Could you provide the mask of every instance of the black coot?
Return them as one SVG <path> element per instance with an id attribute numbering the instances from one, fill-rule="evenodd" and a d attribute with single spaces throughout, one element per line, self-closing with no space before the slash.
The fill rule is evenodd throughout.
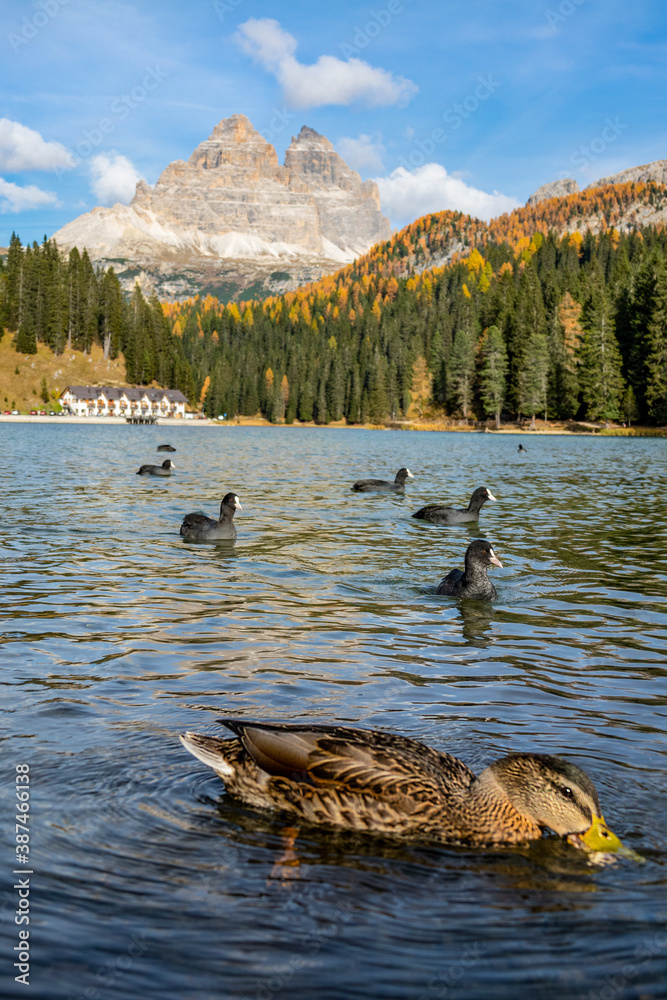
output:
<path id="1" fill-rule="evenodd" d="M 375 491 L 404 493 L 405 487 L 405 483 L 407 478 L 415 478 L 408 468 L 402 468 L 397 472 L 394 482 L 375 479 L 369 479 L 356 481 L 351 488 L 356 491 L 365 492 Z"/>
<path id="2" fill-rule="evenodd" d="M 486 487 L 479 487 L 473 493 L 467 509 L 461 509 L 435 504 L 427 505 L 412 515 L 415 518 L 426 520 L 436 524 L 445 525 L 451 525 L 478 521 L 481 508 L 486 501 L 495 501 L 496 499 Z"/>
<path id="3" fill-rule="evenodd" d="M 200 513 L 191 513 L 185 516 L 180 528 L 180 534 L 189 541 L 207 541 L 212 540 L 235 539 L 237 534 L 233 519 L 236 510 L 242 510 L 238 497 L 234 492 L 227 493 L 221 502 L 219 519 L 215 520 Z"/>
<path id="4" fill-rule="evenodd" d="M 475 539 L 469 546 L 465 555 L 465 570 L 453 569 L 440 583 L 435 590 L 437 594 L 484 600 L 497 600 L 497 591 L 487 575 L 488 567 L 494 565 L 502 568 L 502 564 L 496 556 L 491 544 L 485 539 Z"/>
<path id="5" fill-rule="evenodd" d="M 167 459 L 159 466 L 148 464 L 142 465 L 136 474 L 142 475 L 163 476 L 169 476 L 172 470 L 176 468 L 174 464 L 170 459 Z"/>

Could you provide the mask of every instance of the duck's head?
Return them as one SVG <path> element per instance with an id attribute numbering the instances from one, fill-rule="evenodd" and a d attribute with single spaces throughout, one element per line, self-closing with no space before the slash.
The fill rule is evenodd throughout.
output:
<path id="1" fill-rule="evenodd" d="M 465 562 L 467 570 L 471 566 L 487 568 L 492 565 L 502 568 L 502 564 L 496 555 L 492 546 L 486 539 L 475 539 L 469 546 L 465 555 Z"/>
<path id="2" fill-rule="evenodd" d="M 578 848 L 596 852 L 619 853 L 637 860 L 642 860 L 637 854 L 624 846 L 620 840 L 608 827 L 602 814 L 596 789 L 588 775 L 578 766 L 564 759 L 550 755 L 525 753 L 509 755 L 488 768 L 516 810 L 533 819 L 539 826 L 550 829 Z"/>
<path id="3" fill-rule="evenodd" d="M 221 503 L 221 513 L 223 508 L 230 507 L 234 510 L 242 510 L 242 507 L 238 497 L 235 493 L 231 492 L 225 495 Z"/>
<path id="4" fill-rule="evenodd" d="M 487 487 L 479 487 L 472 493 L 471 501 L 474 505 L 478 505 L 481 507 L 485 502 L 489 501 L 496 502 L 496 499 Z"/>

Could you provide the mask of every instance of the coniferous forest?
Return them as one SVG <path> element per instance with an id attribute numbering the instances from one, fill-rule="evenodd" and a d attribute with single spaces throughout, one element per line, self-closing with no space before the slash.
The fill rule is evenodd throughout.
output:
<path id="1" fill-rule="evenodd" d="M 17 351 L 30 354 L 41 340 L 57 353 L 98 343 L 108 356 L 125 356 L 128 382 L 179 388 L 210 416 L 261 413 L 272 421 L 379 421 L 437 409 L 453 417 L 501 419 L 511 417 L 634 421 L 667 424 L 667 231 L 649 226 L 623 232 L 612 227 L 597 235 L 576 231 L 561 237 L 548 230 L 527 236 L 493 231 L 459 213 L 444 212 L 424 217 L 336 274 L 293 292 L 260 301 L 222 303 L 209 296 L 169 304 L 145 298 L 138 286 L 127 300 L 112 269 L 96 271 L 85 252 L 62 255 L 52 241 L 23 248 L 15 236 L 0 272 L 0 326 L 15 336 Z M 458 247 L 441 266 L 429 266 L 443 245 L 443 231 L 458 236 Z"/>

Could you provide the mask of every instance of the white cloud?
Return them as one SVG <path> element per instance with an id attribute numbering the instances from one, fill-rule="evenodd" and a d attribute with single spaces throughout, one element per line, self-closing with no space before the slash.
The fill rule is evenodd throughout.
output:
<path id="1" fill-rule="evenodd" d="M 109 154 L 98 154 L 90 160 L 91 188 L 95 196 L 102 204 L 109 205 L 119 202 L 128 205 L 134 196 L 137 182 L 142 177 L 128 158 L 113 151 Z"/>
<path id="2" fill-rule="evenodd" d="M 74 163 L 71 155 L 61 143 L 44 140 L 39 132 L 7 118 L 0 118 L 0 169 L 12 173 L 27 170 L 48 170 L 57 167 L 73 167 Z"/>
<path id="3" fill-rule="evenodd" d="M 413 82 L 354 58 L 345 61 L 333 56 L 322 55 L 313 65 L 300 64 L 295 56 L 298 41 L 282 28 L 277 20 L 269 18 L 251 18 L 240 26 L 234 37 L 240 48 L 274 74 L 283 87 L 285 100 L 290 106 L 301 109 L 326 105 L 348 105 L 358 100 L 372 106 L 398 105 L 404 107 L 419 89 Z"/>
<path id="4" fill-rule="evenodd" d="M 448 174 L 445 168 L 437 163 L 428 163 L 411 171 L 399 166 L 387 177 L 376 177 L 383 211 L 397 225 L 404 225 L 427 213 L 449 210 L 464 212 L 487 221 L 503 213 L 519 207 L 521 203 L 514 198 L 495 191 L 488 193 L 468 185 L 458 177 Z"/>
<path id="5" fill-rule="evenodd" d="M 338 151 L 347 164 L 357 171 L 364 172 L 383 170 L 384 166 L 382 158 L 385 153 L 385 149 L 380 138 L 365 134 L 360 134 L 358 138 L 344 137 L 337 142 Z"/>
<path id="6" fill-rule="evenodd" d="M 45 191 L 34 185 L 30 185 L 23 187 L 0 178 L 0 213 L 17 212 L 38 208 L 48 205 L 57 206 L 61 204 L 54 193 Z"/>

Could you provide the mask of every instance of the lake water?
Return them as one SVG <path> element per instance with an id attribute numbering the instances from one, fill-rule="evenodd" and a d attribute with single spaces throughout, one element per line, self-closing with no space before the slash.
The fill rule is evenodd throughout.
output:
<path id="1" fill-rule="evenodd" d="M 523 998 L 665 998 L 667 994 L 667 440 L 523 436 L 527 454 L 519 456 L 517 436 L 283 428 L 76 426 L 63 423 L 0 425 L 2 667 L 3 941 L 0 995 L 50 998 L 198 1000 L 217 998 L 360 1000 L 371 997 L 413 1000 Z M 512 850 L 467 850 L 303 830 L 292 845 L 281 819 L 243 807 L 226 795 L 219 778 L 180 747 L 179 731 L 217 732 L 219 715 L 376 726 L 418 738 L 459 756 L 476 771 L 511 750 L 560 753 L 583 766 L 596 783 L 607 822 L 647 862 L 596 867 L 555 837 Z M 30 767 L 30 990 L 14 982 L 16 890 L 12 890 L 15 765 Z M 505 568 L 491 572 L 500 599 L 493 605 L 435 596 L 429 589 L 456 565 L 476 534 L 490 538 Z M 178 537 L 182 515 L 201 508 L 214 517 L 228 489 L 241 497 L 236 546 L 192 545 Z M 479 527 L 438 528 L 409 517 L 422 504 L 438 500 L 463 506 L 478 485 L 487 485 L 499 501 L 483 507 Z M 367 475 L 391 478 L 405 464 L 414 472 L 405 496 L 352 494 L 350 483 Z M 176 446 L 176 472 L 168 480 L 135 476 L 164 440 Z"/>

